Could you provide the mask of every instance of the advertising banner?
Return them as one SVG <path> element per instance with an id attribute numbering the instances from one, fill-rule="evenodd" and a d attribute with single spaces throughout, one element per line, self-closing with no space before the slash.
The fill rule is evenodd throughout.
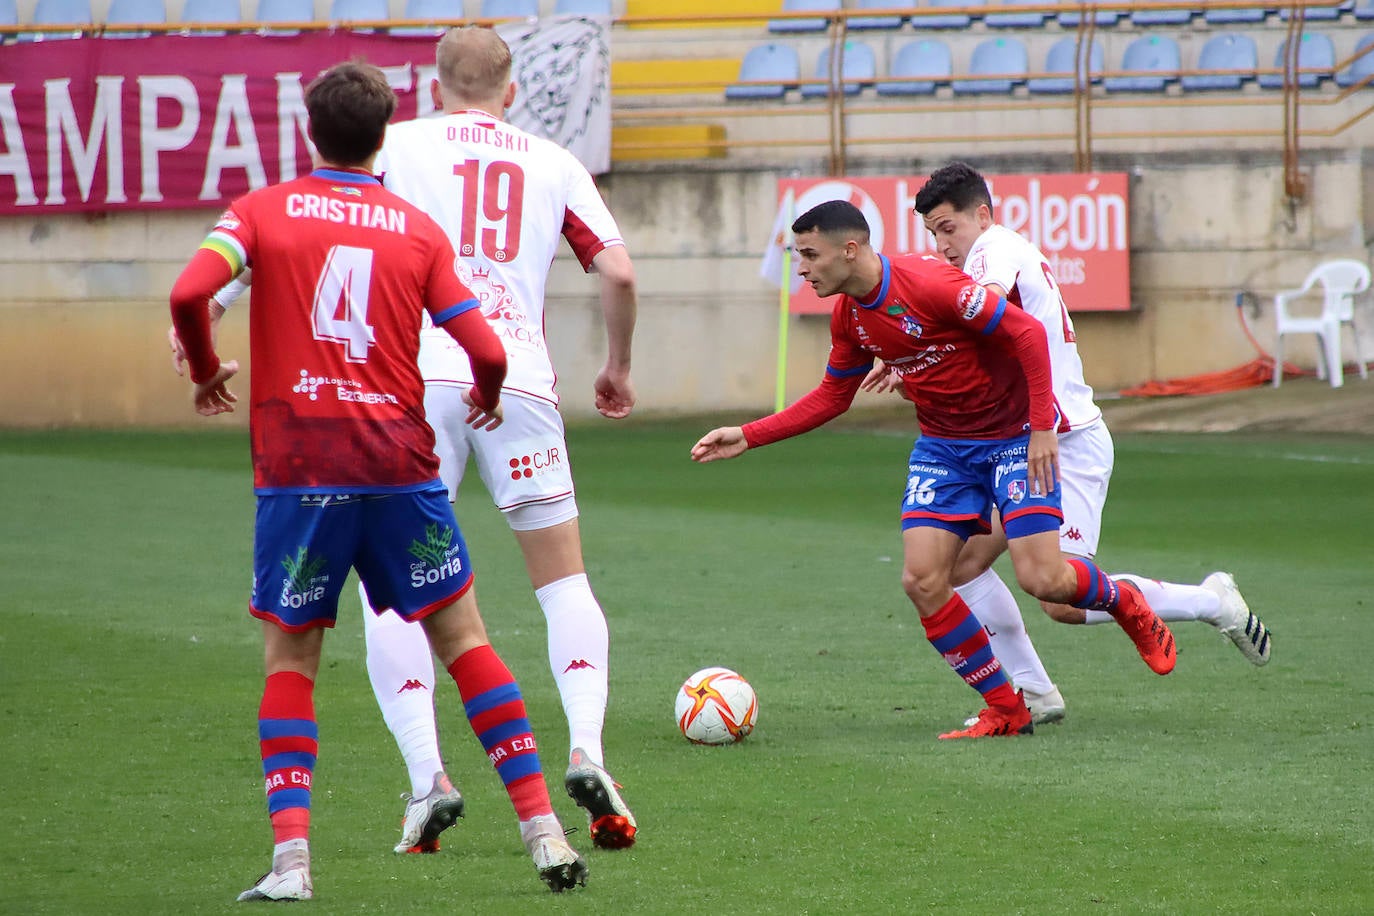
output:
<path id="1" fill-rule="evenodd" d="M 1025 236 L 1044 253 L 1070 311 L 1127 311 L 1131 306 L 1130 293 L 1127 196 L 1128 176 L 1124 173 L 987 175 L 995 220 Z M 872 247 L 885 254 L 936 254 L 932 237 L 913 208 L 915 196 L 925 181 L 925 176 L 787 179 L 778 181 L 779 217 L 788 211 L 797 216 L 827 200 L 846 199 L 862 210 L 870 226 Z M 809 285 L 794 286 L 789 306 L 793 314 L 830 313 L 833 300 L 819 300 Z M 791 266 L 794 273 L 798 263 L 794 256 Z M 777 244 L 777 232 L 769 244 Z"/>
<path id="2" fill-rule="evenodd" d="M 161 35 L 121 41 L 98 37 L 8 44 L 0 55 L 0 214 L 215 207 L 256 188 L 297 177 L 311 170 L 303 89 L 322 69 L 358 57 L 383 68 L 399 99 L 396 121 L 431 114 L 436 38 L 338 31 L 289 34 Z M 595 175 L 608 170 L 610 142 L 609 50 L 606 21 L 572 18 L 500 26 L 514 56 L 513 78 L 521 89 L 508 116 L 511 123 L 568 147 Z"/>

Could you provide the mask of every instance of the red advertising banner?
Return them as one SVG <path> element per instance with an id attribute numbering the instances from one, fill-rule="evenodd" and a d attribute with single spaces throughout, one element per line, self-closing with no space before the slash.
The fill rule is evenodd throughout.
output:
<path id="1" fill-rule="evenodd" d="M 339 62 L 359 57 L 382 68 L 399 99 L 396 121 L 432 113 L 430 85 L 435 73 L 435 38 L 341 32 L 207 36 L 161 35 L 125 40 L 87 38 L 11 44 L 0 53 L 0 214 L 93 210 L 215 207 L 258 187 L 298 177 L 311 169 L 303 90 L 318 73 Z M 603 25 L 579 18 L 500 28 L 515 56 L 514 77 L 519 84 L 526 68 L 538 70 L 540 92 L 520 97 L 508 115 L 511 123 L 566 145 L 596 173 L 596 158 L 609 159 L 609 53 Z"/>
<path id="2" fill-rule="evenodd" d="M 1127 177 L 1126 173 L 1079 173 L 1073 174 L 985 175 L 993 197 L 993 219 L 1025 236 L 1042 249 L 1071 311 L 1123 311 L 1131 308 L 1128 240 Z M 913 209 L 915 195 L 926 180 L 924 176 L 789 179 L 779 181 L 779 207 L 790 189 L 795 195 L 794 217 L 827 200 L 844 199 L 858 206 L 869 222 L 873 247 L 886 254 L 936 254 L 932 238 Z M 803 285 L 791 298 L 792 313 L 830 313 L 833 300 L 819 300 L 809 285 Z"/>

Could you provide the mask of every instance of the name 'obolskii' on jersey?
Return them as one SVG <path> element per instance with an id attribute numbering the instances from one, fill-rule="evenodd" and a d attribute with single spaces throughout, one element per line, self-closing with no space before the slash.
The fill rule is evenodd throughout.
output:
<path id="1" fill-rule="evenodd" d="M 495 121 L 479 121 L 473 123 L 449 126 L 446 131 L 447 139 L 452 142 L 463 143 L 482 144 L 509 151 L 527 152 L 531 149 L 528 137 L 515 134 L 501 129 Z"/>

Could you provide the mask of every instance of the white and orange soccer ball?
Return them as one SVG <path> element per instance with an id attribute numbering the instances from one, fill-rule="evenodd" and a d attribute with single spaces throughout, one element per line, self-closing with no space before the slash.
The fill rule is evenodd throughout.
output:
<path id="1" fill-rule="evenodd" d="M 675 714 L 679 729 L 688 740 L 698 744 L 715 745 L 731 744 L 742 740 L 752 732 L 757 722 L 758 704 L 755 692 L 751 685 L 735 671 L 721 667 L 711 667 L 695 672 L 683 684 L 676 695 Z"/>

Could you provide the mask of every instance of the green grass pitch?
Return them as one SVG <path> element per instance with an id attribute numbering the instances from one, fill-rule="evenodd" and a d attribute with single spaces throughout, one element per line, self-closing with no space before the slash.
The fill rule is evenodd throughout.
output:
<path id="1" fill-rule="evenodd" d="M 312 841 L 317 913 L 1366 913 L 1374 910 L 1374 719 L 1374 456 L 1368 439 L 1121 435 L 1100 560 L 1106 569 L 1194 582 L 1213 569 L 1228 568 L 1276 635 L 1273 662 L 1257 670 L 1206 624 L 1178 624 L 1179 667 L 1166 679 L 1150 674 L 1117 628 L 1056 626 L 1022 597 L 1030 630 L 1068 702 L 1068 718 L 1027 738 L 936 742 L 979 704 L 929 647 L 899 584 L 898 508 L 909 438 L 846 424 L 711 466 L 692 466 L 688 448 L 715 421 L 632 421 L 574 426 L 570 435 L 589 571 L 613 632 L 607 757 L 642 825 L 637 847 L 616 854 L 590 850 L 583 818 L 560 788 L 567 736 L 544 654 L 544 627 L 511 535 L 473 476 L 457 507 L 478 571 L 478 596 L 495 645 L 522 682 L 558 812 L 591 863 L 589 886 L 553 899 L 522 851 L 509 801 L 462 717 L 456 688 L 440 683 L 440 728 L 451 773 L 468 798 L 468 813 L 434 856 L 393 856 L 407 779 L 366 684 L 359 608 L 346 590 L 339 627 L 328 636 L 316 695 L 321 734 Z M 267 868 L 270 848 L 254 729 L 262 675 L 259 626 L 246 615 L 253 508 L 246 435 L 199 429 L 189 433 L 0 431 L 0 773 L 0 913 L 242 913 L 234 898 Z M 737 668 L 759 691 L 760 728 L 738 747 L 694 748 L 675 732 L 673 691 L 692 670 L 716 664 Z"/>

